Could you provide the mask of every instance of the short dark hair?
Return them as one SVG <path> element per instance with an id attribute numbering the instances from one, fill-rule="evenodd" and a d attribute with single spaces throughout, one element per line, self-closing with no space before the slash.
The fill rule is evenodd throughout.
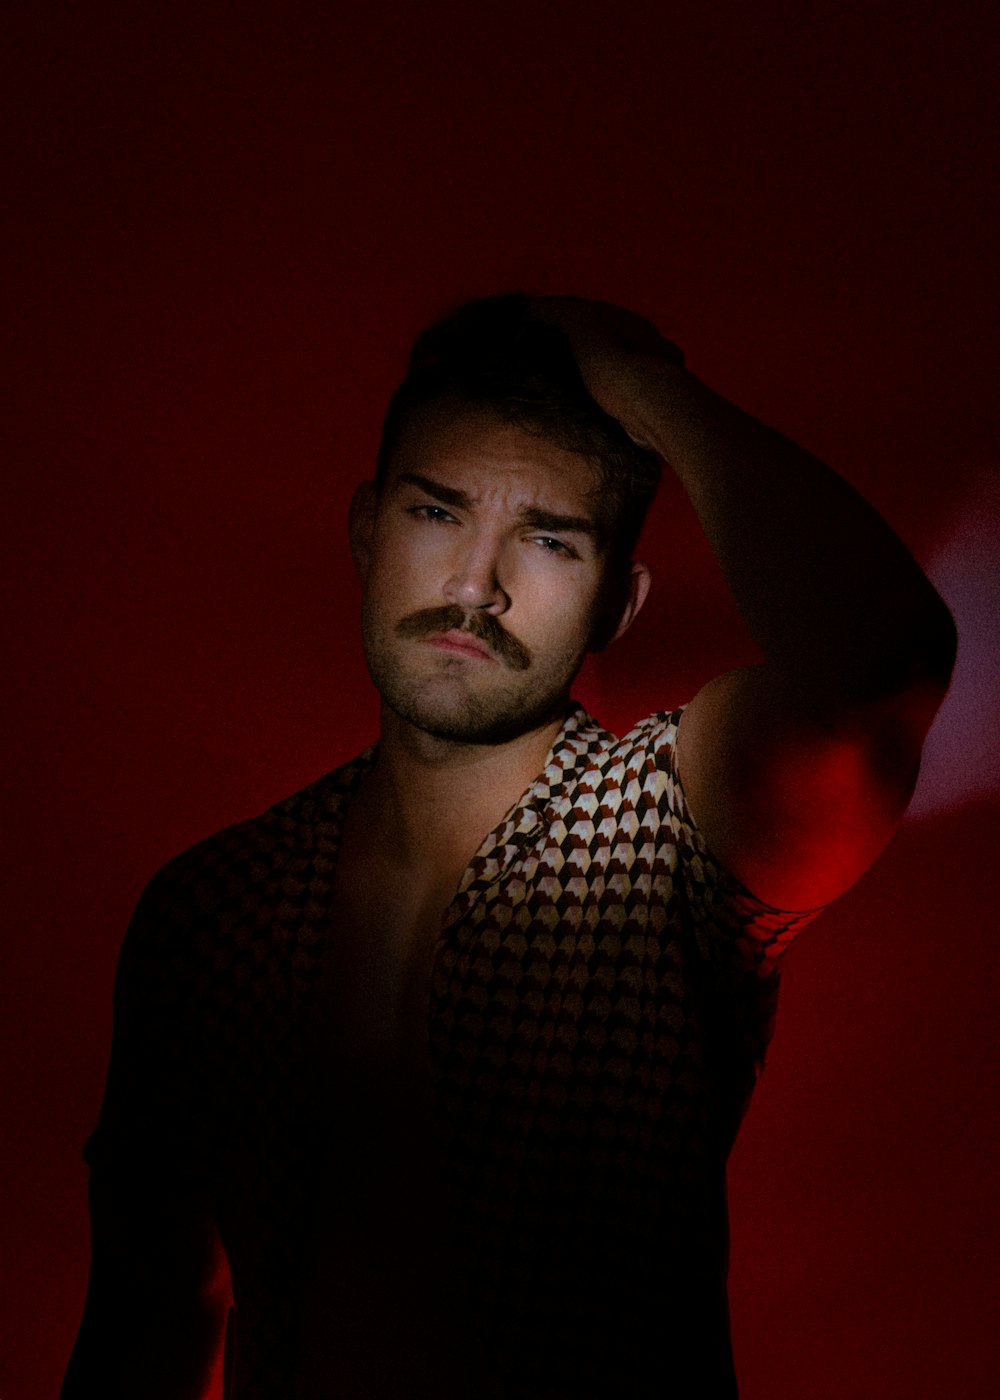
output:
<path id="1" fill-rule="evenodd" d="M 598 525 L 616 560 L 629 559 L 661 477 L 661 462 L 655 452 L 638 447 L 616 420 L 606 413 L 587 392 L 564 331 L 532 316 L 530 298 L 520 292 L 468 301 L 422 332 L 413 345 L 405 378 L 393 394 L 386 413 L 376 464 L 375 487 L 382 490 L 408 418 L 423 405 L 450 398 L 495 412 L 501 418 L 587 459 L 595 469 Z"/>

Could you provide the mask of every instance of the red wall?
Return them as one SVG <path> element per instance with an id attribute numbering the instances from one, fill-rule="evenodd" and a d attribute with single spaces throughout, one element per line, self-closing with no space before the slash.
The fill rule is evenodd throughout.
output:
<path id="1" fill-rule="evenodd" d="M 0 1393 L 4 1400 L 50 1400 L 78 1324 L 88 1258 L 82 1144 L 97 1112 L 108 1045 L 113 961 L 132 902 L 157 864 L 202 834 L 258 809 L 350 755 L 373 736 L 376 712 L 359 651 L 343 521 L 352 486 L 371 463 L 382 407 L 416 328 L 459 298 L 515 286 L 617 299 L 657 319 L 708 381 L 829 459 L 888 515 L 955 604 L 964 634 L 959 679 L 931 756 L 917 811 L 877 868 L 790 953 L 776 1044 L 732 1170 L 734 1328 L 744 1399 L 985 1400 L 997 1366 L 988 1278 L 996 1252 L 996 939 L 998 806 L 998 492 L 989 414 L 996 396 L 995 227 L 990 227 L 991 7 L 980 3 L 624 4 L 511 0 L 502 6 L 303 3 L 65 5 L 42 0 L 8 7 L 2 129 L 10 142 L 4 201 L 7 233 L 5 492 L 13 542 L 5 548 L 10 810 L 0 1174 Z M 658 588 L 637 629 L 588 673 L 581 694 L 613 728 L 687 697 L 701 681 L 746 653 L 739 626 L 676 488 L 666 487 L 645 537 Z"/>

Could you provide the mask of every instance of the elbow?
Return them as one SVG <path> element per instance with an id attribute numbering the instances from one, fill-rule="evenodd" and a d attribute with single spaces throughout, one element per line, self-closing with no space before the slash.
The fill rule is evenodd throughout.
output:
<path id="1" fill-rule="evenodd" d="M 936 613 L 925 643 L 925 674 L 928 680 L 938 682 L 943 696 L 948 687 L 956 662 L 958 646 L 958 635 L 953 616 L 943 601 L 938 596 Z"/>
<path id="2" fill-rule="evenodd" d="M 908 627 L 900 628 L 869 662 L 868 699 L 900 697 L 917 694 L 932 700 L 934 710 L 940 704 L 949 686 L 957 655 L 957 631 L 951 612 L 935 592 L 929 606 L 910 622 Z"/>
<path id="3" fill-rule="evenodd" d="M 891 688 L 900 691 L 915 691 L 936 697 L 935 709 L 948 690 L 956 660 L 958 643 L 957 630 L 951 612 L 936 593 L 933 604 L 912 628 L 896 659 L 898 669 L 895 676 L 890 678 L 895 683 Z"/>
<path id="4" fill-rule="evenodd" d="M 957 632 L 951 613 L 935 593 L 933 604 L 906 624 L 886 625 L 860 645 L 846 644 L 841 652 L 833 650 L 810 678 L 809 693 L 820 708 L 832 712 L 876 709 L 904 713 L 920 732 L 925 732 L 947 692 L 957 655 Z"/>
<path id="5" fill-rule="evenodd" d="M 902 733 L 909 735 L 909 742 L 916 754 L 948 690 L 957 654 L 957 630 L 950 612 L 941 600 L 937 599 L 937 608 L 892 653 L 884 658 L 877 686 L 872 687 L 867 698 L 875 703 L 877 709 L 894 715 Z"/>

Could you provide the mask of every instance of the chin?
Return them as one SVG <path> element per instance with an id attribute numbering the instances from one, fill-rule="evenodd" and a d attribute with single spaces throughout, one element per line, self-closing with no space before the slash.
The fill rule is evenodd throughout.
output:
<path id="1" fill-rule="evenodd" d="M 382 694 L 385 704 L 404 721 L 432 737 L 455 743 L 488 745 L 506 743 L 542 725 L 564 711 L 567 695 L 535 705 L 507 705 L 466 698 L 463 702 L 451 704 Z"/>
<path id="2" fill-rule="evenodd" d="M 408 680 L 370 665 L 372 679 L 385 705 L 404 722 L 430 736 L 453 743 L 489 745 L 505 743 L 564 715 L 569 693 L 569 682 L 557 690 L 547 689 L 543 692 L 503 689 L 480 695 L 460 690 L 454 682 L 445 680 L 427 681 Z"/>

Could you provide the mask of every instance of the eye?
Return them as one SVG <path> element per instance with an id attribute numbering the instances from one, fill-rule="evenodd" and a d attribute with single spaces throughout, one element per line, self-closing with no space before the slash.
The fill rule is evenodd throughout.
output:
<path id="1" fill-rule="evenodd" d="M 408 508 L 408 513 L 418 518 L 426 520 L 432 523 L 448 523 L 454 521 L 454 517 L 443 507 L 427 503 Z"/>
<path id="2" fill-rule="evenodd" d="M 578 557 L 575 550 L 565 542 L 554 537 L 544 536 L 534 538 L 534 542 L 538 544 L 544 552 L 561 555 L 568 558 L 574 558 Z"/>

